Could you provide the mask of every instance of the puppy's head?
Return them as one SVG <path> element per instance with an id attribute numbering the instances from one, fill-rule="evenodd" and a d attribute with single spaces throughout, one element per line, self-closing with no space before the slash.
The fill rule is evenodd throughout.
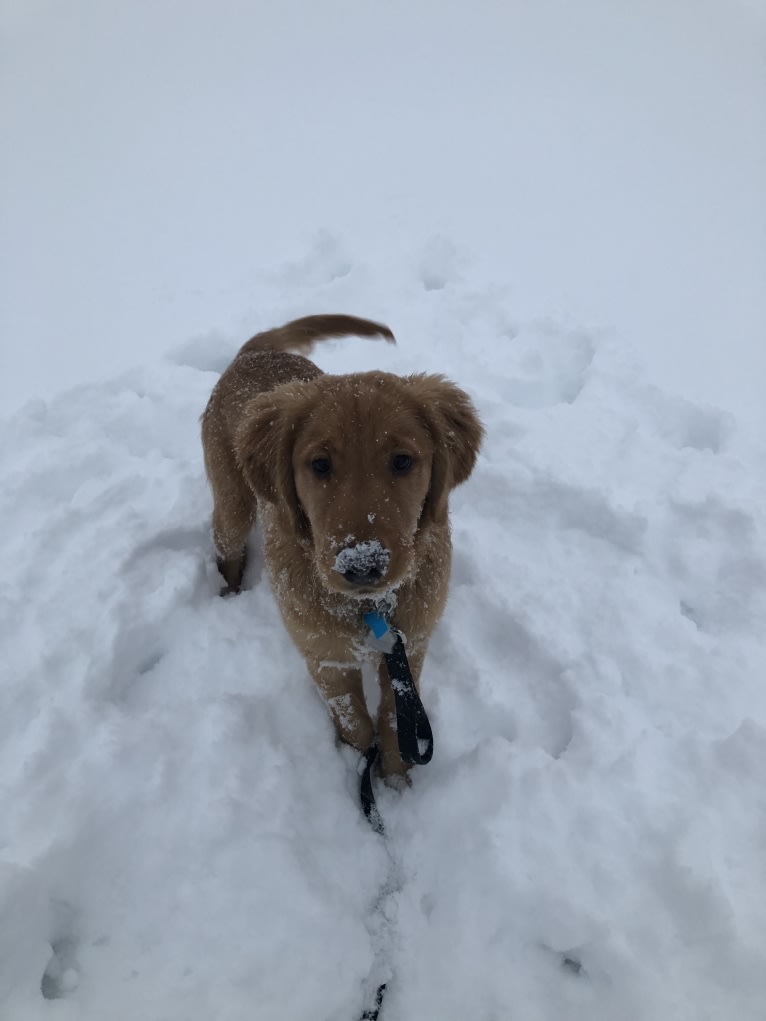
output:
<path id="1" fill-rule="evenodd" d="M 242 471 L 258 497 L 278 506 L 284 527 L 312 542 L 317 571 L 327 589 L 364 596 L 392 588 L 412 574 L 417 533 L 432 524 L 447 524 L 449 490 L 467 478 L 474 466 L 483 431 L 468 395 L 442 377 L 422 375 L 402 378 L 384 372 L 322 377 L 309 381 L 285 384 L 251 401 L 237 437 L 237 456 Z"/>

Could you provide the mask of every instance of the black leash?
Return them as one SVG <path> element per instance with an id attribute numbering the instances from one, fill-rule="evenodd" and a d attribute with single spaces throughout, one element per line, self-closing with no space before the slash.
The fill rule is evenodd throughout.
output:
<path id="1" fill-rule="evenodd" d="M 368 644 L 383 654 L 395 701 L 398 745 L 401 757 L 408 764 L 427 764 L 433 756 L 433 737 L 431 727 L 411 673 L 401 633 L 391 628 L 381 613 L 371 612 L 364 615 L 364 621 L 370 629 Z M 375 832 L 384 836 L 384 826 L 375 801 L 372 785 L 372 771 L 378 755 L 378 747 L 374 745 L 364 754 L 360 793 L 363 811 Z M 385 982 L 377 988 L 374 1005 L 362 1014 L 360 1021 L 378 1021 L 386 986 Z"/>
<path id="2" fill-rule="evenodd" d="M 396 708 L 398 745 L 402 759 L 409 764 L 423 765 L 429 763 L 433 754 L 433 737 L 430 724 L 410 671 L 402 636 L 398 631 L 392 631 L 396 638 L 391 653 L 384 653 L 384 658 L 394 694 Z"/>
<path id="3" fill-rule="evenodd" d="M 378 987 L 376 992 L 375 1005 L 370 1009 L 365 1011 L 361 1017 L 360 1021 L 377 1021 L 386 987 L 385 982 Z"/>
<path id="4" fill-rule="evenodd" d="M 425 766 L 433 755 L 433 733 L 410 668 L 401 634 L 389 626 L 385 618 L 377 613 L 365 614 L 365 623 L 370 629 L 368 644 L 383 654 L 396 708 L 396 735 L 402 760 L 410 766 Z M 364 753 L 361 791 L 362 809 L 375 833 L 385 834 L 373 791 L 373 768 L 378 758 L 378 748 L 375 744 Z M 377 1021 L 387 985 L 384 981 L 375 992 L 375 1004 L 362 1015 L 361 1021 Z"/>
<path id="5" fill-rule="evenodd" d="M 378 752 L 377 746 L 373 745 L 365 754 L 360 793 L 363 811 L 374 831 L 382 835 L 384 831 L 382 820 L 378 811 L 372 788 L 372 769 L 377 758 Z"/>
<path id="6" fill-rule="evenodd" d="M 369 612 L 364 615 L 364 621 L 370 629 L 367 643 L 383 654 L 394 696 L 397 722 L 397 735 L 400 754 L 405 763 L 421 765 L 430 762 L 433 754 L 433 736 L 431 726 L 414 682 L 407 658 L 401 633 L 391 627 L 379 612 Z M 360 794 L 363 811 L 376 832 L 383 834 L 383 824 L 376 805 L 372 788 L 372 769 L 377 757 L 377 749 L 374 745 L 365 755 Z"/>

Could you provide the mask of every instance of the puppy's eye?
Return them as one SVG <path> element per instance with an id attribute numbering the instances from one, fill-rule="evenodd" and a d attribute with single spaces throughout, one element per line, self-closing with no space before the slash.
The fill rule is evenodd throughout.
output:
<path id="1" fill-rule="evenodd" d="M 391 461 L 391 467 L 394 474 L 401 475 L 405 474 L 411 469 L 413 461 L 412 457 L 407 454 L 395 454 Z"/>
<path id="2" fill-rule="evenodd" d="M 320 478 L 328 478 L 331 472 L 331 463 L 329 458 L 325 457 L 316 457 L 311 462 L 311 467 L 315 475 Z"/>

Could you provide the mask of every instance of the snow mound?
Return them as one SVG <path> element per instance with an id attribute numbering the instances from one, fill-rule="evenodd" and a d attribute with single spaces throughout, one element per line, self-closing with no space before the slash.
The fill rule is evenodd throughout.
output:
<path id="1" fill-rule="evenodd" d="M 475 474 L 453 497 L 455 564 L 450 602 L 431 648 L 421 688 L 435 733 L 435 759 L 403 794 L 379 791 L 386 841 L 371 832 L 358 807 L 355 755 L 336 746 L 325 711 L 281 625 L 256 542 L 246 592 L 222 601 L 208 531 L 210 500 L 202 466 L 197 420 L 222 363 L 216 337 L 190 343 L 171 360 L 25 407 L 2 427 L 0 630 L 5 662 L 0 727 L 1 826 L 0 1015 L 10 1019 L 63 1019 L 355 1019 L 378 981 L 389 979 L 383 1017 L 483 1021 L 501 1018 L 757 1019 L 766 1000 L 764 872 L 766 724 L 763 623 L 766 612 L 766 493 L 732 416 L 650 388 L 613 340 L 548 322 L 517 322 L 507 296 L 463 280 L 453 247 L 438 238 L 425 249 L 395 329 L 401 346 L 355 345 L 355 367 L 445 371 L 472 392 L 487 425 L 487 442 Z M 322 235 L 309 266 L 338 297 L 349 279 L 343 251 Z M 345 348 L 337 343 L 316 356 L 323 367 L 341 368 Z"/>

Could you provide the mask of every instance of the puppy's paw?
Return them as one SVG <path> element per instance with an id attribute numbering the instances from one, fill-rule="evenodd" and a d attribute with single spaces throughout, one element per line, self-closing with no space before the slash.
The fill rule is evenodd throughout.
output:
<path id="1" fill-rule="evenodd" d="M 409 766 L 401 758 L 397 749 L 389 752 L 383 752 L 380 757 L 378 767 L 379 774 L 387 786 L 399 790 L 403 790 L 412 785 L 409 775 Z"/>
<path id="2" fill-rule="evenodd" d="M 412 779 L 408 773 L 402 774 L 390 774 L 382 777 L 384 784 L 389 788 L 401 792 L 406 790 L 412 786 Z"/>
<path id="3" fill-rule="evenodd" d="M 221 589 L 219 593 L 222 596 L 232 595 L 240 592 L 246 565 L 246 549 L 240 555 L 229 558 L 225 558 L 219 555 L 216 556 L 216 564 L 219 572 L 226 584 Z"/>

